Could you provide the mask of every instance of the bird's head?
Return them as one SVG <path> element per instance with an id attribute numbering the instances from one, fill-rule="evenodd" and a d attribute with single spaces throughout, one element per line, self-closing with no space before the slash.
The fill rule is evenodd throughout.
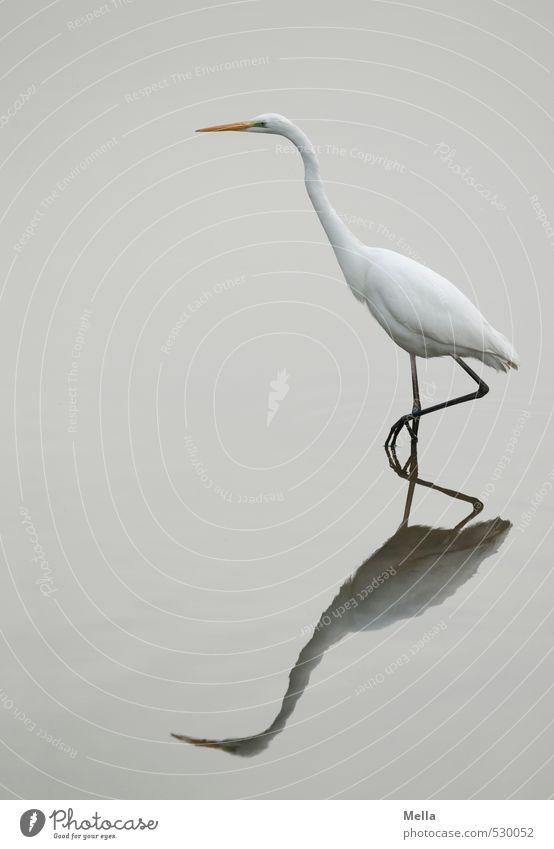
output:
<path id="1" fill-rule="evenodd" d="M 279 114 L 275 113 L 266 113 L 249 120 L 225 124 L 221 124 L 198 129 L 196 132 L 213 132 L 230 131 L 268 133 L 288 136 L 294 127 L 291 121 Z"/>

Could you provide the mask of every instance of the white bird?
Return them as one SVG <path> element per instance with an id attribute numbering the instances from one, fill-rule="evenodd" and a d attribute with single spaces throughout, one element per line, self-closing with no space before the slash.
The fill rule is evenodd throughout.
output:
<path id="1" fill-rule="evenodd" d="M 202 128 L 198 132 L 233 131 L 278 134 L 290 140 L 299 150 L 304 164 L 306 189 L 335 254 L 346 281 L 356 298 L 365 303 L 374 317 L 396 344 L 410 355 L 412 376 L 413 402 L 412 412 L 400 418 L 392 427 L 386 441 L 393 449 L 402 427 L 406 426 L 412 438 L 416 440 L 420 417 L 425 414 L 483 396 L 490 389 L 462 358 L 474 358 L 499 371 L 518 368 L 518 357 L 510 342 L 490 325 L 473 303 L 457 288 L 442 276 L 409 257 L 388 249 L 366 246 L 349 229 L 329 202 L 321 181 L 318 160 L 311 142 L 302 130 L 282 115 L 268 112 L 251 120 Z M 422 409 L 419 396 L 416 357 L 430 358 L 450 355 L 476 382 L 478 388 L 474 392 Z"/>

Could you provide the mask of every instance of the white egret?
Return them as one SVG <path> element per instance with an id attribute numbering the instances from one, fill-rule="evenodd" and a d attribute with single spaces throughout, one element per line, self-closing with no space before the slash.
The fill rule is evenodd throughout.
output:
<path id="1" fill-rule="evenodd" d="M 407 427 L 412 439 L 416 439 L 420 416 L 486 395 L 490 389 L 462 358 L 474 358 L 499 371 L 518 368 L 518 356 L 509 341 L 492 327 L 470 300 L 447 279 L 416 261 L 393 250 L 366 246 L 349 229 L 329 202 L 321 181 L 318 160 L 311 142 L 301 129 L 279 114 L 267 113 L 250 120 L 201 128 L 198 132 L 233 131 L 278 134 L 290 140 L 300 152 L 305 167 L 305 184 L 309 197 L 330 242 L 347 283 L 356 298 L 365 303 L 374 317 L 396 344 L 410 354 L 413 396 L 412 412 L 401 417 L 391 428 L 385 444 L 393 447 L 403 426 Z M 421 409 L 415 357 L 431 358 L 449 355 L 476 381 L 477 388 L 474 392 Z"/>

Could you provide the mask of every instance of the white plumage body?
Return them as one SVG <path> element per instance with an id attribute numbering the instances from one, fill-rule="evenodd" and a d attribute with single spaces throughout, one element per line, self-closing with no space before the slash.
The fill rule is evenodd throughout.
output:
<path id="1" fill-rule="evenodd" d="M 345 279 L 357 298 L 366 303 L 373 316 L 397 345 L 409 353 L 425 358 L 453 355 L 475 358 L 496 369 L 504 371 L 518 366 L 518 357 L 509 341 L 491 326 L 473 303 L 455 286 L 442 276 L 412 259 L 392 250 L 366 247 L 359 245 L 357 249 L 337 254 Z"/>

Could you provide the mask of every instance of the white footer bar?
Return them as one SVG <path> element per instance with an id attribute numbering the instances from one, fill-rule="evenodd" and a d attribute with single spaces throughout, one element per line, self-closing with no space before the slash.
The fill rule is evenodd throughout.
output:
<path id="1" fill-rule="evenodd" d="M 159 847 L 214 847 L 231 846 L 284 849 L 314 845 L 325 847 L 353 842 L 369 849 L 395 849 L 399 847 L 466 847 L 472 849 L 483 847 L 528 847 L 532 849 L 552 849 L 554 845 L 554 801 L 389 801 L 355 800 L 335 801 L 271 800 L 249 801 L 130 800 L 116 801 L 0 800 L 0 839 L 3 846 L 29 845 L 29 838 L 37 837 L 37 846 L 72 844 Z"/>

